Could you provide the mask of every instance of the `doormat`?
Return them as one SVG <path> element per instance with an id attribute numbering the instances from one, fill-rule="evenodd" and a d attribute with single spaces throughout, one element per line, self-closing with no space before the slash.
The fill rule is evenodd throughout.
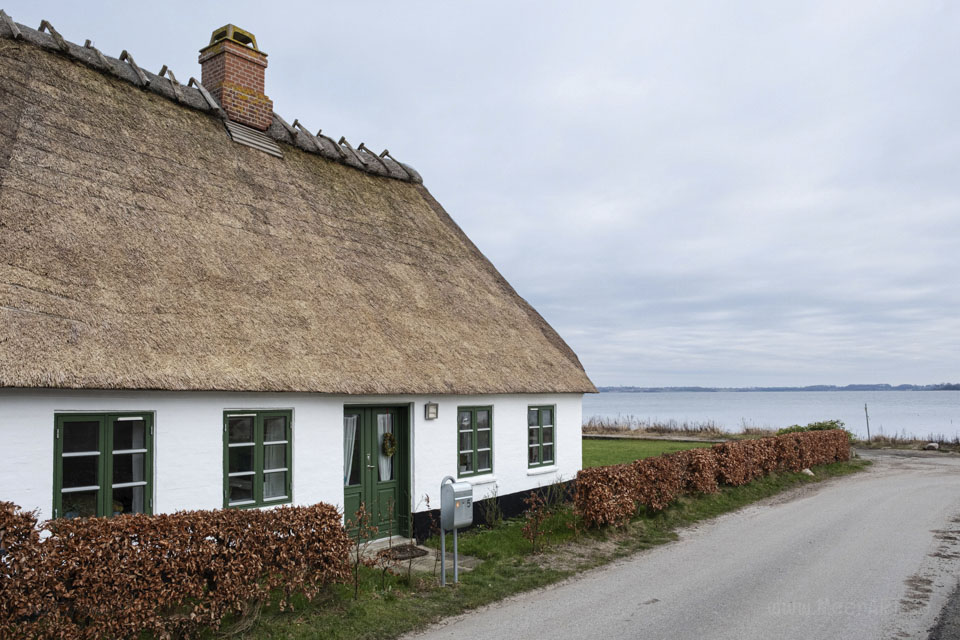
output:
<path id="1" fill-rule="evenodd" d="M 380 551 L 382 555 L 394 560 L 406 560 L 419 557 L 426 556 L 429 552 L 425 549 L 420 548 L 412 544 L 404 544 Z"/>

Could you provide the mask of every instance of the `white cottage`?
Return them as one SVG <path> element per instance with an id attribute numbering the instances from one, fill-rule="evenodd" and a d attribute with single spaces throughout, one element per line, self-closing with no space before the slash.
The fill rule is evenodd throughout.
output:
<path id="1" fill-rule="evenodd" d="M 351 514 L 363 501 L 382 532 L 409 533 L 438 502 L 438 486 L 446 474 L 470 481 L 478 498 L 496 494 L 508 501 L 531 489 L 571 479 L 581 467 L 581 394 L 596 391 L 574 353 L 536 311 L 517 294 L 428 192 L 416 171 L 392 157 L 281 120 L 263 91 L 267 59 L 251 34 L 231 26 L 218 29 L 200 55 L 201 81 L 182 85 L 165 66 L 159 76 L 140 68 L 127 52 L 113 59 L 91 46 L 68 43 L 46 22 L 39 31 L 15 23 L 0 11 L 0 428 L 5 462 L 0 466 L 0 500 L 12 501 L 47 518 L 329 502 Z M 550 249 L 532 245 L 531 258 Z"/>

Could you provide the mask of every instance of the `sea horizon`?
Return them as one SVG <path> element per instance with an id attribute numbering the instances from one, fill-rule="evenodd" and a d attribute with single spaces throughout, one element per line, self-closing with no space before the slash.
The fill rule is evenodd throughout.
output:
<path id="1" fill-rule="evenodd" d="M 941 436 L 949 440 L 960 437 L 960 390 L 947 390 L 931 394 L 924 390 L 842 390 L 797 392 L 793 391 L 768 391 L 764 393 L 747 393 L 725 390 L 706 393 L 695 391 L 676 391 L 665 393 L 640 393 L 632 391 L 611 391 L 584 395 L 582 417 L 584 424 L 591 418 L 632 419 L 649 423 L 710 424 L 727 431 L 739 431 L 745 428 L 777 429 L 798 424 L 802 425 L 825 420 L 841 420 L 849 430 L 861 437 L 867 436 L 867 414 L 869 414 L 871 435 L 907 435 L 923 439 Z"/>

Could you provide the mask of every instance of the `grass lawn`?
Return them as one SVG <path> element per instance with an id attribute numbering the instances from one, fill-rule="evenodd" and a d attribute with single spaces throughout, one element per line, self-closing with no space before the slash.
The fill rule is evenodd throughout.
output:
<path id="1" fill-rule="evenodd" d="M 631 462 L 638 459 L 694 448 L 712 446 L 712 443 L 687 442 L 680 442 L 663 440 L 617 439 L 606 440 L 598 439 L 582 439 L 583 468 Z"/>
<path id="2" fill-rule="evenodd" d="M 577 528 L 570 504 L 555 504 L 543 527 L 546 551 L 534 555 L 530 543 L 522 534 L 523 519 L 513 519 L 494 529 L 476 528 L 460 535 L 460 552 L 484 560 L 474 571 L 461 573 L 461 583 L 455 587 L 439 588 L 434 574 L 414 574 L 408 582 L 405 575 L 395 575 L 364 566 L 360 573 L 360 596 L 353 600 L 353 585 L 335 585 L 312 604 L 295 597 L 296 611 L 279 613 L 275 607 L 267 607 L 257 623 L 236 635 L 246 638 L 390 639 L 425 626 L 447 616 L 458 614 L 517 593 L 553 583 L 573 574 L 676 538 L 675 529 L 733 510 L 790 488 L 858 471 L 870 464 L 861 460 L 814 467 L 815 478 L 797 473 L 774 474 L 741 487 L 726 487 L 716 494 L 682 498 L 661 513 L 641 513 L 623 528 L 588 532 Z M 691 443 L 630 443 L 584 442 L 584 452 L 594 445 L 697 446 Z M 651 454 L 649 449 L 632 449 L 646 456 L 672 449 L 662 449 Z M 439 546 L 436 538 L 427 544 Z"/>

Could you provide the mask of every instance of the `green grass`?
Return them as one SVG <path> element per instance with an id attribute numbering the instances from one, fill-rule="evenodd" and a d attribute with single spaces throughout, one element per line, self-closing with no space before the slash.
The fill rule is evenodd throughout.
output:
<path id="1" fill-rule="evenodd" d="M 603 440 L 599 439 L 582 439 L 583 468 L 624 463 L 639 459 L 687 449 L 712 446 L 712 443 L 686 442 L 663 440 L 619 439 Z"/>
<path id="2" fill-rule="evenodd" d="M 683 498 L 659 514 L 641 513 L 626 527 L 596 531 L 580 531 L 573 527 L 575 520 L 570 504 L 557 505 L 545 524 L 547 548 L 546 553 L 531 555 L 529 542 L 522 536 L 522 519 L 509 520 L 495 529 L 476 528 L 460 535 L 460 552 L 484 560 L 474 571 L 461 573 L 461 583 L 455 587 L 438 588 L 435 577 L 429 574 L 415 575 L 409 585 L 403 576 L 387 575 L 383 586 L 379 571 L 365 568 L 361 571 L 360 599 L 353 600 L 353 585 L 335 585 L 322 598 L 311 603 L 295 601 L 296 611 L 283 613 L 268 607 L 255 627 L 241 635 L 246 638 L 303 639 L 320 637 L 332 639 L 388 639 L 425 626 L 444 617 L 458 614 L 514 594 L 549 584 L 575 573 L 676 538 L 677 528 L 725 513 L 793 487 L 859 471 L 870 463 L 860 460 L 814 468 L 815 478 L 797 473 L 775 474 L 741 487 L 722 489 L 718 494 Z"/>

